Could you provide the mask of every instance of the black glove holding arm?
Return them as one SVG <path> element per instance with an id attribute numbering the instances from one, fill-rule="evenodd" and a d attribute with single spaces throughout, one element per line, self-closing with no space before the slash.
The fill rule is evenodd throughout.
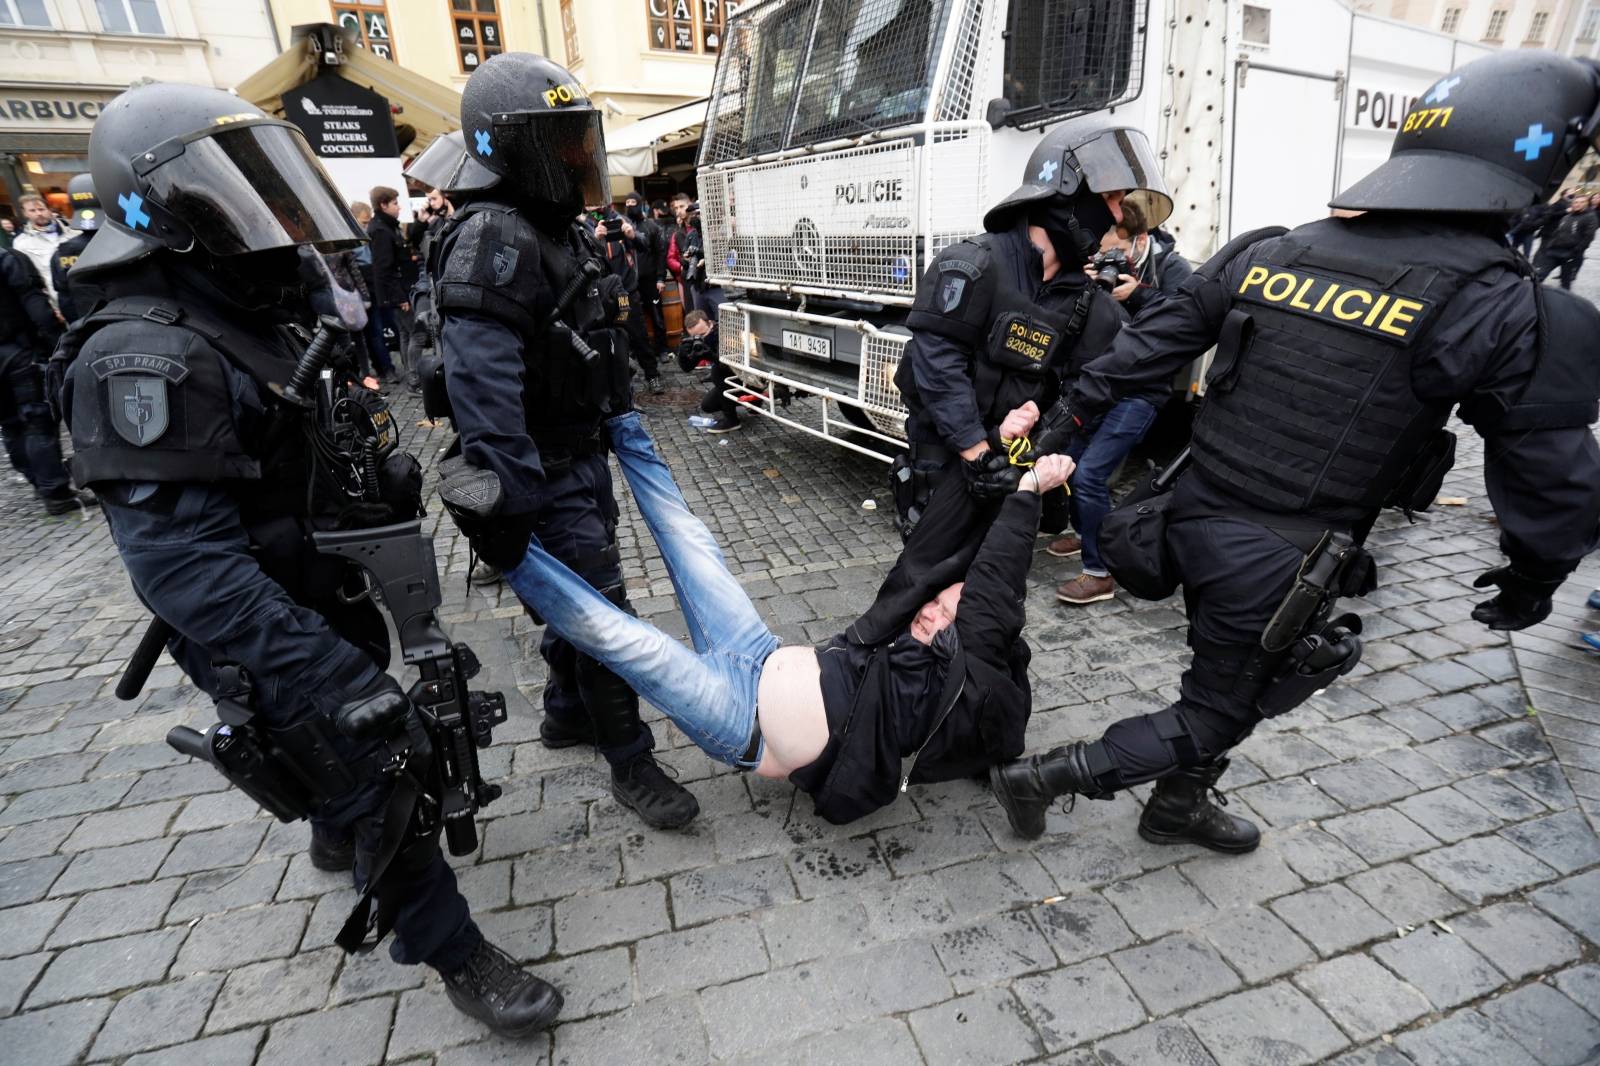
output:
<path id="1" fill-rule="evenodd" d="M 502 483 L 496 471 L 473 467 L 460 459 L 451 459 L 441 464 L 440 500 L 478 555 L 501 571 L 513 570 L 522 561 L 537 524 L 536 511 L 531 510 L 513 514 L 500 513 L 503 502 Z"/>
<path id="2" fill-rule="evenodd" d="M 355 740 L 384 739 L 397 733 L 402 729 L 411 710 L 410 702 L 396 681 L 387 674 L 382 674 L 373 684 L 334 710 L 332 716 L 335 727 L 342 735 Z"/>
<path id="3" fill-rule="evenodd" d="M 1005 452 L 989 450 L 972 459 L 961 460 L 962 470 L 968 492 L 974 497 L 981 500 L 989 500 L 1001 498 L 1017 490 L 1018 485 L 1025 468 L 1013 464 Z"/>
<path id="4" fill-rule="evenodd" d="M 1472 611 L 1472 617 L 1492 630 L 1521 630 L 1540 622 L 1551 613 L 1553 593 L 1564 583 L 1562 579 L 1538 579 L 1520 572 L 1510 564 L 1484 572 L 1474 582 L 1474 587 L 1498 586 L 1499 591 L 1493 598 L 1478 604 Z"/>

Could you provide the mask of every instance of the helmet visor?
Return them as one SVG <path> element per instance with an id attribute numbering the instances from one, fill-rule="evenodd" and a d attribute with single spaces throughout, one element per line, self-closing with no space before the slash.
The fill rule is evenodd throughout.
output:
<path id="1" fill-rule="evenodd" d="M 183 143 L 181 152 L 160 163 L 146 175 L 151 194 L 171 215 L 183 222 L 206 249 L 216 255 L 233 255 L 295 245 L 313 245 L 326 252 L 352 246 L 366 239 L 298 130 L 287 124 L 265 123 L 223 127 Z"/>
<path id="2" fill-rule="evenodd" d="M 1072 149 L 1089 189 L 1097 193 L 1125 191 L 1127 201 L 1136 204 L 1152 229 L 1164 222 L 1172 212 L 1172 202 L 1166 191 L 1160 168 L 1144 135 L 1138 130 L 1117 128 L 1105 130 Z"/>
<path id="3" fill-rule="evenodd" d="M 419 182 L 426 187 L 448 192 L 456 189 L 467 160 L 461 131 L 454 131 L 436 137 L 413 161 L 406 171 L 406 176 Z"/>
<path id="4" fill-rule="evenodd" d="M 574 213 L 584 207 L 610 203 L 611 196 L 601 115 L 598 111 L 586 109 L 522 112 L 496 115 L 494 129 L 495 150 L 504 150 L 518 185 L 548 203 L 570 207 Z"/>

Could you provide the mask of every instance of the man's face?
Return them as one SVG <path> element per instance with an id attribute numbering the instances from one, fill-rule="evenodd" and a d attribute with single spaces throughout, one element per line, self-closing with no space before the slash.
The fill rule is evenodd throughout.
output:
<path id="1" fill-rule="evenodd" d="M 697 339 L 703 338 L 709 335 L 712 329 L 712 324 L 709 320 L 697 322 L 687 328 L 688 335 Z"/>
<path id="2" fill-rule="evenodd" d="M 427 194 L 427 202 L 430 209 L 438 213 L 444 213 L 447 209 L 447 204 L 443 195 L 438 189 L 432 189 Z"/>
<path id="3" fill-rule="evenodd" d="M 937 634 L 954 623 L 964 583 L 958 582 L 941 591 L 936 597 L 919 609 L 911 624 L 911 636 L 923 644 L 931 644 Z"/>
<path id="4" fill-rule="evenodd" d="M 51 220 L 51 211 L 45 203 L 37 201 L 30 201 L 24 205 L 24 213 L 29 222 L 36 226 L 46 226 Z"/>
<path id="5" fill-rule="evenodd" d="M 400 211 L 400 206 L 398 198 L 383 205 L 381 209 L 384 214 L 392 218 L 398 218 Z"/>
<path id="6" fill-rule="evenodd" d="M 680 223 L 686 218 L 688 207 L 688 202 L 684 201 L 675 201 L 672 206 L 674 216 Z"/>
<path id="7" fill-rule="evenodd" d="M 1134 248 L 1134 242 L 1119 227 L 1111 227 L 1103 237 L 1100 244 L 1100 252 L 1106 252 L 1115 249 L 1119 249 L 1132 256 Z"/>

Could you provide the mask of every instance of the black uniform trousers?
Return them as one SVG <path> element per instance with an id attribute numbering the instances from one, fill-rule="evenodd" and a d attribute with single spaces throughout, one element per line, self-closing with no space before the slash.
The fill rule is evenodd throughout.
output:
<path id="1" fill-rule="evenodd" d="M 26 477 L 41 496 L 59 496 L 69 488 L 69 478 L 62 459 L 58 430 L 44 392 L 43 375 L 31 348 L 11 342 L 0 343 L 0 430 L 12 466 Z"/>
<path id="2" fill-rule="evenodd" d="M 658 366 L 657 349 L 652 343 L 646 331 L 644 301 L 640 291 L 629 293 L 629 307 L 625 325 L 629 340 L 630 352 L 647 380 L 655 380 L 660 374 Z"/>
<path id="3" fill-rule="evenodd" d="M 1253 522 L 1236 518 L 1202 517 L 1176 521 L 1168 528 L 1168 543 L 1181 573 L 1191 643 L 1229 649 L 1228 659 L 1249 655 L 1292 584 L 1306 554 L 1279 534 Z M 1179 700 L 1161 711 L 1117 721 L 1107 729 L 1101 740 L 1120 781 L 1110 783 L 1117 788 L 1153 780 L 1176 770 L 1218 757 L 1246 738 L 1261 720 L 1252 698 L 1202 684 L 1193 665 L 1182 676 Z M 1219 664 L 1212 661 L 1224 674 L 1239 661 Z"/>
<path id="4" fill-rule="evenodd" d="M 543 548 L 623 609 L 628 609 L 615 538 L 618 510 L 609 466 L 604 455 L 577 455 L 564 470 L 546 451 L 546 480 L 535 535 Z M 544 696 L 545 712 L 572 733 L 593 729 L 597 747 L 612 765 L 620 765 L 654 748 L 653 734 L 639 718 L 637 697 L 612 671 L 580 654 L 573 645 L 546 626 L 539 650 L 548 667 Z M 600 686 L 610 694 L 605 707 L 593 706 L 587 696 Z"/>

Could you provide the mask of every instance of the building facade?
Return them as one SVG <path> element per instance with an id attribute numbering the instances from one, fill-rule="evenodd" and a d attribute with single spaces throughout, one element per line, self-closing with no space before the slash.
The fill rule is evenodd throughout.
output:
<path id="1" fill-rule="evenodd" d="M 149 78 L 227 88 L 277 55 L 280 48 L 264 0 L 0 0 L 0 214 L 16 214 L 17 199 L 30 192 L 43 195 L 65 214 L 67 180 L 87 170 L 88 135 L 102 106 L 136 79 Z"/>
<path id="2" fill-rule="evenodd" d="M 1358 0 L 1355 6 L 1357 10 L 1422 26 L 1494 48 L 1541 48 L 1565 51 L 1577 15 L 1586 7 L 1600 7 L 1585 0 Z"/>

